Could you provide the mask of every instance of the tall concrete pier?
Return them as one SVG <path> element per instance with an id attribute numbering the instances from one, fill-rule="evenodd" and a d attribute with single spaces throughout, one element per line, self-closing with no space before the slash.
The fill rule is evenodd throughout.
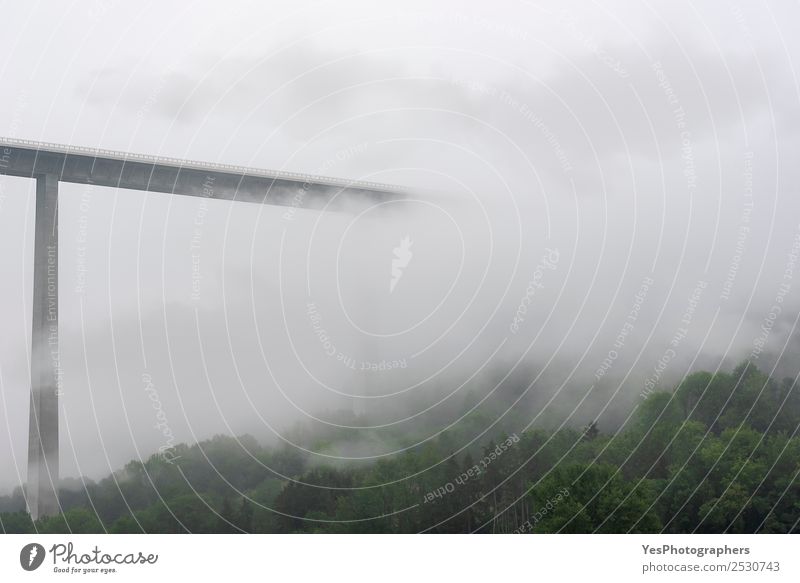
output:
<path id="1" fill-rule="evenodd" d="M 274 172 L 230 165 L 188 161 L 95 149 L 0 138 L 0 174 L 36 179 L 36 198 L 31 368 L 29 445 L 26 496 L 28 510 L 34 519 L 61 512 L 58 497 L 59 465 L 59 399 L 61 392 L 58 315 L 58 187 L 60 181 L 136 190 L 320 210 L 352 209 L 359 201 L 368 204 L 405 196 L 403 189 L 384 184 L 333 179 L 286 172 Z"/>
<path id="2" fill-rule="evenodd" d="M 55 174 L 36 176 L 36 194 L 31 357 L 31 385 L 27 493 L 28 509 L 33 519 L 59 512 L 57 490 L 59 471 L 59 451 L 58 434 L 59 422 L 58 399 L 61 389 L 61 378 L 58 331 L 58 179 Z"/>

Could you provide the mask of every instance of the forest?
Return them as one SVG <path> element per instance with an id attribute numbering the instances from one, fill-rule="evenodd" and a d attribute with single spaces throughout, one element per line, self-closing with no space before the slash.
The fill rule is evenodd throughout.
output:
<path id="1" fill-rule="evenodd" d="M 674 389 L 648 393 L 621 428 L 606 432 L 599 421 L 583 427 L 487 432 L 493 421 L 478 411 L 450 430 L 400 453 L 363 464 L 309 456 L 290 446 L 264 446 L 249 436 L 220 436 L 192 445 L 177 445 L 170 456 L 154 455 L 144 462 L 134 461 L 100 481 L 63 480 L 60 493 L 63 514 L 31 521 L 20 488 L 0 499 L 0 525 L 5 533 L 533 533 L 796 533 L 800 519 L 800 438 L 800 399 L 794 379 L 777 381 L 745 361 L 731 372 L 696 372 L 683 379 Z M 315 451 L 324 450 L 327 441 L 354 437 L 318 434 L 308 439 Z M 408 444 L 416 443 L 415 436 L 406 436 Z"/>

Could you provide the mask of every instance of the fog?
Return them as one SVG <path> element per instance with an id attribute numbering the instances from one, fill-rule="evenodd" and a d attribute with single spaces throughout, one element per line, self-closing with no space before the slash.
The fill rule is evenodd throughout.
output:
<path id="1" fill-rule="evenodd" d="M 96 1 L 84 13 L 49 1 L 35 7 L 4 5 L 0 135 L 408 186 L 409 197 L 367 206 L 346 203 L 336 212 L 219 201 L 65 184 L 60 186 L 61 456 L 61 476 L 101 477 L 134 459 L 145 459 L 167 444 L 249 433 L 266 442 L 305 449 L 319 459 L 371 460 L 396 454 L 404 431 L 434 438 L 476 408 L 489 412 L 485 429 L 597 424 L 614 431 L 655 387 L 669 388 L 691 370 L 728 370 L 746 357 L 776 376 L 796 376 L 798 299 L 800 108 L 794 62 L 800 48 L 790 29 L 798 7 L 673 4 L 654 7 L 609 2 L 597 6 L 517 3 L 506 15 L 478 2 L 408 3 L 395 10 L 364 2 L 195 5 L 190 9 Z M 24 484 L 26 472 L 32 272 L 33 182 L 0 176 L 0 235 L 5 249 L 0 304 L 4 331 L 0 339 L 0 490 Z M 357 428 L 345 446 L 319 451 L 295 440 L 297 423 L 306 428 Z"/>

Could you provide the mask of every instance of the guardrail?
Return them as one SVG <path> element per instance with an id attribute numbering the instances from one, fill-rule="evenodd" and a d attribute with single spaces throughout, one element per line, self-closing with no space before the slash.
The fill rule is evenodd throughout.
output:
<path id="1" fill-rule="evenodd" d="M 106 158 L 123 161 L 127 160 L 185 168 L 210 170 L 279 179 L 287 179 L 306 183 L 392 192 L 399 192 L 406 190 L 399 186 L 368 181 L 347 180 L 285 171 L 271 171 L 248 167 L 227 164 L 185 160 L 168 157 L 162 157 L 79 146 L 73 146 L 30 140 L 5 138 L 0 136 L 0 145 L 67 154 L 89 155 L 98 158 Z"/>

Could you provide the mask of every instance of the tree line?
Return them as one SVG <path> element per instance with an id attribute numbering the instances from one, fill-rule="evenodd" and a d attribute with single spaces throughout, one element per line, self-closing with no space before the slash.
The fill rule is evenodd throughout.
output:
<path id="1" fill-rule="evenodd" d="M 689 374 L 674 390 L 653 392 L 640 402 L 624 427 L 606 434 L 596 422 L 583 428 L 533 429 L 519 433 L 504 433 L 462 449 L 464 428 L 488 425 L 477 413 L 458 427 L 396 455 L 365 464 L 339 462 L 323 463 L 290 447 L 265 447 L 251 437 L 218 436 L 194 445 L 177 445 L 168 460 L 156 454 L 144 462 L 134 461 L 100 481 L 66 480 L 59 491 L 64 514 L 33 521 L 25 511 L 21 488 L 0 499 L 0 526 L 7 533 L 284 533 L 307 532 L 332 533 L 592 533 L 712 533 L 795 533 L 800 519 L 800 437 L 800 396 L 793 380 L 776 381 L 747 362 L 730 372 Z"/>

